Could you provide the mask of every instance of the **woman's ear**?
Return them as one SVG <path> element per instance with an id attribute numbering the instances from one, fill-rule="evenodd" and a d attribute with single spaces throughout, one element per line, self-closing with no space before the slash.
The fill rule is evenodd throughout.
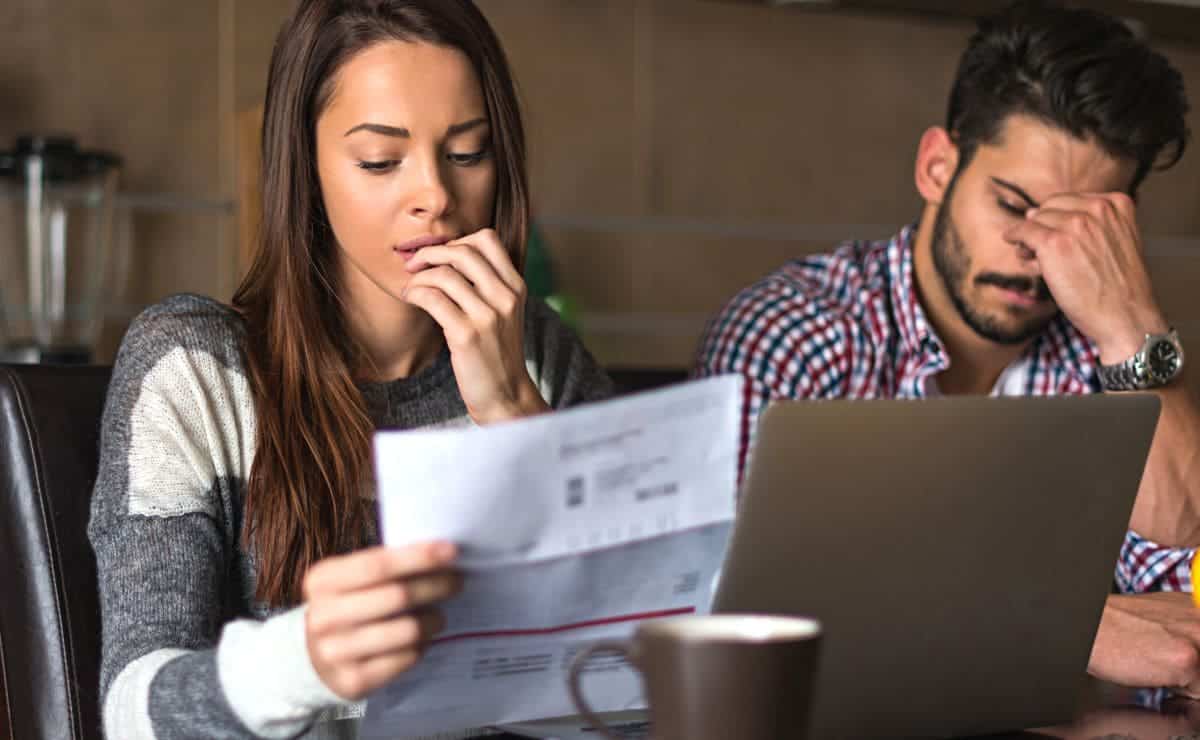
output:
<path id="1" fill-rule="evenodd" d="M 940 127 L 930 127 L 921 137 L 915 165 L 915 183 L 918 191 L 928 205 L 940 206 L 957 169 L 959 158 L 959 148 L 947 131 Z"/>

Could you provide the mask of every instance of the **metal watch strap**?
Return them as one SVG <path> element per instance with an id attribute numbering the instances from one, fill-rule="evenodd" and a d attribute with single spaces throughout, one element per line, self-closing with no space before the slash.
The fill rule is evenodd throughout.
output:
<path id="1" fill-rule="evenodd" d="M 1142 352 L 1140 350 L 1136 355 L 1120 363 L 1109 365 L 1099 365 L 1099 373 L 1102 385 L 1106 391 L 1123 391 L 1142 390 L 1144 383 L 1139 379 L 1138 366 L 1141 361 Z"/>

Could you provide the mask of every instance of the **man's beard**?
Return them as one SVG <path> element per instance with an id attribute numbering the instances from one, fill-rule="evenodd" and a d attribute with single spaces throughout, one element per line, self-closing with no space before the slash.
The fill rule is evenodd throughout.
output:
<path id="1" fill-rule="evenodd" d="M 950 215 L 950 205 L 956 181 L 952 181 L 936 217 L 932 238 L 932 252 L 935 266 L 954 305 L 964 322 L 978 335 L 992 342 L 1007 345 L 1021 344 L 1040 334 L 1054 317 L 1032 317 L 1014 329 L 1005 328 L 994 316 L 983 313 L 968 303 L 965 296 L 971 261 Z M 1049 301 L 1052 296 L 1044 280 L 1018 276 L 1007 276 L 996 273 L 983 273 L 974 279 L 975 285 L 992 285 L 1028 294 L 1035 291 L 1038 301 Z"/>

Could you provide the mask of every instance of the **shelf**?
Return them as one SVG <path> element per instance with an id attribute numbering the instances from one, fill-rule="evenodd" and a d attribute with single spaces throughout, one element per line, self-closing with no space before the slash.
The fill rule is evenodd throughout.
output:
<path id="1" fill-rule="evenodd" d="M 119 209 L 138 211 L 165 212 L 177 212 L 200 211 L 232 214 L 235 209 L 235 203 L 232 199 L 165 193 L 146 193 L 126 192 L 116 195 L 115 206 Z"/>
<path id="2" fill-rule="evenodd" d="M 1086 2 L 1070 2 L 1069 5 L 1094 9 L 1135 21 L 1143 27 L 1152 39 L 1189 43 L 1200 43 L 1200 5 L 1188 4 L 1180 0 L 1174 2 L 1159 0 L 1090 0 Z M 895 13 L 914 13 L 955 18 L 973 18 L 999 11 L 1010 4 L 1010 0 L 818 0 L 725 0 L 745 4 L 781 6 L 827 11 L 834 10 L 856 10 Z"/>

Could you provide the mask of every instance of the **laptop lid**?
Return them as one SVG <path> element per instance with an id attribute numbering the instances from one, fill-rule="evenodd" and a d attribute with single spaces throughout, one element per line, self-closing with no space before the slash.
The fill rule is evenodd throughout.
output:
<path id="1" fill-rule="evenodd" d="M 1071 719 L 1155 427 L 1160 402 L 1151 394 L 1040 398 L 949 398 L 921 401 L 777 402 L 763 414 L 714 608 L 718 612 L 765 612 L 815 616 L 824 623 L 824 639 L 811 738 L 952 737 L 1048 725 Z"/>

